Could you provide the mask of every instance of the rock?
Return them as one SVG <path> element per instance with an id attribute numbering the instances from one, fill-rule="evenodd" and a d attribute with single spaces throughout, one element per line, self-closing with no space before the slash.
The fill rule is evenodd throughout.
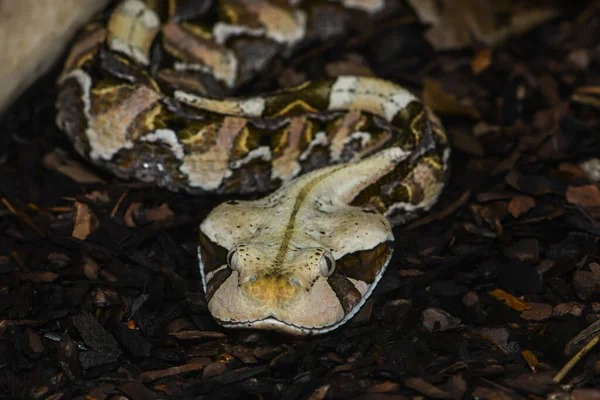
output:
<path id="1" fill-rule="evenodd" d="M 108 4 L 108 0 L 64 0 L 60 1 L 38 0 L 0 1 L 0 70 L 0 114 L 40 76 L 46 72 L 58 59 L 64 51 L 66 46 L 78 29 L 91 18 L 91 16 Z"/>

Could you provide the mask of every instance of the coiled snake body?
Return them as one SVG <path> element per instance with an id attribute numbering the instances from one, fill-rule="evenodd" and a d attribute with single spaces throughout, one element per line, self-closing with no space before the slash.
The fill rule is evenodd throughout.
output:
<path id="1" fill-rule="evenodd" d="M 196 193 L 233 193 L 272 192 L 258 201 L 230 201 L 215 208 L 200 225 L 200 268 L 209 309 L 214 318 L 224 326 L 272 329 L 298 335 L 324 333 L 341 325 L 356 313 L 374 289 L 391 258 L 393 237 L 391 226 L 404 222 L 434 205 L 445 183 L 449 153 L 446 137 L 437 119 L 410 93 L 396 84 L 375 78 L 343 76 L 327 81 L 306 83 L 296 88 L 244 99 L 218 98 L 231 92 L 281 52 L 288 52 L 318 31 L 318 14 L 342 9 L 361 14 L 377 13 L 384 5 L 384 0 L 311 2 L 305 7 L 296 0 L 231 0 L 216 2 L 161 2 L 125 0 L 114 9 L 106 25 L 93 24 L 87 27 L 71 50 L 59 82 L 57 123 L 69 136 L 78 152 L 99 166 L 119 176 L 153 182 L 168 189 Z"/>

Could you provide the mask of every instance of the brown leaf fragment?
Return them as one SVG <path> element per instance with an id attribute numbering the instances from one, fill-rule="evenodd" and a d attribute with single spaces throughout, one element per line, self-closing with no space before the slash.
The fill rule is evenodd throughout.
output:
<path id="1" fill-rule="evenodd" d="M 48 271 L 33 271 L 29 272 L 16 272 L 14 276 L 18 279 L 31 282 L 38 283 L 49 283 L 54 281 L 57 279 L 58 275 L 52 272 Z"/>
<path id="2" fill-rule="evenodd" d="M 529 350 L 525 350 L 521 351 L 521 354 L 527 363 L 530 368 L 532 372 L 536 372 L 539 365 L 540 364 L 537 358 L 533 352 Z"/>
<path id="3" fill-rule="evenodd" d="M 213 361 L 207 357 L 193 359 L 195 361 L 190 363 L 160 370 L 147 371 L 140 373 L 140 379 L 144 382 L 148 382 L 156 380 L 165 377 L 177 375 L 188 372 L 197 371 L 201 370 L 208 365 Z"/>
<path id="4" fill-rule="evenodd" d="M 587 300 L 592 296 L 595 291 L 596 287 L 596 282 L 594 278 L 594 274 L 590 271 L 584 270 L 576 270 L 573 275 L 573 285 L 576 293 L 578 297 L 582 300 Z"/>
<path id="5" fill-rule="evenodd" d="M 374 393 L 385 393 L 394 392 L 398 390 L 399 386 L 399 384 L 395 382 L 391 381 L 385 381 L 380 383 L 372 385 L 368 390 L 369 392 Z"/>
<path id="6" fill-rule="evenodd" d="M 512 352 L 511 347 L 515 348 L 514 347 L 514 343 L 509 342 L 509 336 L 510 334 L 507 328 L 501 327 L 503 328 L 483 328 L 480 332 L 483 337 L 491 342 L 506 354 L 510 354 Z"/>
<path id="7" fill-rule="evenodd" d="M 535 321 L 544 321 L 550 318 L 553 314 L 553 308 L 550 304 L 530 302 L 531 303 L 527 303 L 531 306 L 531 309 L 526 310 L 521 313 L 520 317 L 526 320 Z"/>
<path id="8" fill-rule="evenodd" d="M 147 209 L 145 211 L 145 217 L 147 221 L 160 223 L 161 225 L 168 224 L 171 220 L 174 215 L 174 213 L 169 207 L 167 203 L 162 203 L 159 207 Z"/>
<path id="9" fill-rule="evenodd" d="M 514 195 L 514 193 L 502 190 L 503 191 L 498 191 L 482 192 L 477 194 L 476 197 L 477 202 L 483 203 L 496 200 L 504 200 L 511 199 Z"/>
<path id="10" fill-rule="evenodd" d="M 343 75 L 370 76 L 374 76 L 373 72 L 362 57 L 357 54 L 350 54 L 344 58 L 346 59 L 335 62 L 330 62 L 326 64 L 325 68 L 328 76 L 333 77 L 337 77 Z"/>
<path id="11" fill-rule="evenodd" d="M 169 207 L 167 203 L 163 203 L 159 207 L 151 208 L 146 208 L 140 203 L 134 201 L 127 209 L 124 216 L 125 224 L 129 227 L 135 227 L 139 225 L 144 225 L 147 223 L 156 223 L 162 226 L 168 225 L 172 220 L 174 213 Z"/>
<path id="12" fill-rule="evenodd" d="M 477 399 L 496 400 L 525 400 L 527 397 L 522 396 L 515 392 L 507 388 L 503 387 L 499 385 L 492 385 L 492 389 L 483 386 L 479 386 L 475 388 L 472 393 L 472 397 Z M 484 383 L 489 385 L 489 382 Z"/>
<path id="13" fill-rule="evenodd" d="M 72 379 L 81 377 L 82 373 L 82 369 L 79 357 L 79 349 L 75 341 L 66 332 L 60 339 L 58 353 L 58 363 L 67 376 L 68 376 Z"/>
<path id="14" fill-rule="evenodd" d="M 539 243 L 537 239 L 533 238 L 526 238 L 521 240 L 512 246 L 508 247 L 504 249 L 504 254 L 508 257 L 514 258 L 524 262 L 530 261 L 535 262 L 539 261 Z"/>
<path id="15" fill-rule="evenodd" d="M 566 314 L 571 314 L 577 317 L 581 315 L 585 307 L 584 304 L 572 301 L 573 302 L 562 303 L 555 306 L 553 314 L 555 316 L 562 316 Z"/>
<path id="16" fill-rule="evenodd" d="M 227 336 L 221 332 L 209 331 L 187 330 L 188 331 L 183 331 L 171 333 L 169 334 L 179 339 L 217 339 L 224 338 Z"/>
<path id="17" fill-rule="evenodd" d="M 83 271 L 84 275 L 90 280 L 94 280 L 98 279 L 100 268 L 99 266 L 94 259 L 88 256 L 84 257 Z"/>
<path id="18" fill-rule="evenodd" d="M 488 68 L 491 64 L 492 60 L 492 49 L 488 48 L 484 48 L 476 53 L 475 57 L 471 60 L 470 64 L 472 72 L 476 75 L 482 72 Z"/>
<path id="19" fill-rule="evenodd" d="M 586 177 L 584 170 L 580 166 L 566 162 L 564 162 L 559 164 L 558 171 L 554 176 L 564 177 L 565 180 L 585 179 Z"/>
<path id="20" fill-rule="evenodd" d="M 424 310 L 422 314 L 423 316 L 423 327 L 430 332 L 439 331 L 444 331 L 462 326 L 459 318 L 453 316 L 444 310 L 436 308 L 431 307 Z"/>
<path id="21" fill-rule="evenodd" d="M 452 397 L 449 393 L 435 386 L 421 378 L 415 377 L 409 377 L 404 381 L 404 385 L 430 398 L 439 399 L 451 399 Z"/>
<path id="22" fill-rule="evenodd" d="M 600 283 L 600 264 L 596 262 L 591 262 L 590 264 L 589 262 L 589 267 L 597 284 Z"/>
<path id="23" fill-rule="evenodd" d="M 468 46 L 478 42 L 493 46 L 500 43 L 510 36 L 525 32 L 554 17 L 559 11 L 548 7 L 525 7 L 522 2 L 513 1 L 471 0 L 458 1 L 452 0 L 409 0 L 410 4 L 422 22 L 433 26 L 426 32 L 426 39 L 438 50 L 456 49 Z"/>
<path id="24" fill-rule="evenodd" d="M 106 191 L 102 191 L 94 190 L 90 192 L 85 194 L 85 198 L 89 199 L 91 201 L 96 204 L 106 204 L 110 202 L 111 200 L 109 195 Z"/>
<path id="25" fill-rule="evenodd" d="M 187 331 L 194 331 L 194 326 L 191 320 L 187 318 L 178 318 L 169 322 L 166 327 L 166 331 L 171 334 L 176 332 Z"/>
<path id="26" fill-rule="evenodd" d="M 253 349 L 240 345 L 235 345 L 233 346 L 227 346 L 227 351 L 231 353 L 235 357 L 239 359 L 246 364 L 254 364 L 258 362 L 257 358 L 253 355 Z"/>
<path id="27" fill-rule="evenodd" d="M 600 108 L 600 86 L 583 86 L 577 88 L 571 98 L 572 101 L 590 106 L 596 108 Z"/>
<path id="28" fill-rule="evenodd" d="M 536 373 L 527 373 L 515 378 L 509 378 L 504 380 L 505 384 L 517 390 L 534 395 L 542 396 L 550 392 L 555 386 L 552 380 L 552 374 L 548 372 L 540 372 Z"/>
<path id="29" fill-rule="evenodd" d="M 283 351 L 284 351 L 284 348 L 280 346 L 264 346 L 262 347 L 257 347 L 257 348 L 253 350 L 253 354 L 259 359 L 266 360 L 270 360 L 272 359 Z"/>
<path id="30" fill-rule="evenodd" d="M 524 175 L 514 170 L 512 170 L 505 178 L 506 183 L 523 192 L 533 195 L 541 195 L 550 193 L 553 191 L 550 182 L 548 182 L 547 178 L 543 176 L 528 175 Z"/>
<path id="31" fill-rule="evenodd" d="M 508 212 L 515 218 L 517 218 L 523 214 L 528 212 L 528 211 L 535 206 L 535 199 L 529 196 L 525 195 L 517 195 L 512 198 L 508 205 Z"/>
<path id="32" fill-rule="evenodd" d="M 28 327 L 24 330 L 27 334 L 27 343 L 29 350 L 33 353 L 43 353 L 45 348 L 42 339 L 38 333 L 34 330 Z"/>
<path id="33" fill-rule="evenodd" d="M 452 146 L 458 150 L 470 155 L 480 157 L 485 155 L 484 149 L 477 138 L 460 129 L 451 129 L 448 133 Z"/>
<path id="34" fill-rule="evenodd" d="M 457 96 L 444 90 L 438 81 L 431 79 L 425 79 L 422 97 L 423 102 L 436 113 L 449 116 L 466 116 L 476 119 L 480 118 L 480 114 L 473 104 L 471 104 L 469 100 L 460 101 Z"/>
<path id="35" fill-rule="evenodd" d="M 368 299 L 364 305 L 355 315 L 351 320 L 350 324 L 353 326 L 359 326 L 367 324 L 370 321 L 373 310 L 374 302 L 372 299 Z"/>
<path id="36" fill-rule="evenodd" d="M 128 399 L 137 400 L 153 400 L 157 399 L 157 395 L 145 386 L 140 382 L 126 382 L 121 386 L 121 390 L 126 394 Z"/>
<path id="37" fill-rule="evenodd" d="M 94 231 L 98 227 L 99 223 L 96 216 L 89 208 L 86 204 L 76 201 L 75 203 L 76 211 L 75 222 L 72 234 L 72 238 L 73 237 L 80 240 L 85 240 L 90 233 Z"/>
<path id="38" fill-rule="evenodd" d="M 289 88 L 301 85 L 301 84 L 307 80 L 306 74 L 294 68 L 284 68 L 278 75 L 278 83 L 280 87 L 285 88 Z"/>
<path id="39" fill-rule="evenodd" d="M 430 213 L 422 218 L 416 220 L 410 224 L 406 226 L 407 230 L 413 229 L 431 222 L 437 220 L 441 220 L 445 218 L 451 214 L 458 209 L 466 204 L 471 195 L 471 191 L 467 190 L 463 194 L 444 209 L 439 211 L 435 213 Z"/>
<path id="40" fill-rule="evenodd" d="M 600 400 L 600 388 L 575 388 L 570 394 L 569 400 Z M 555 398 L 553 393 L 548 396 L 549 399 L 560 399 L 560 396 L 565 392 L 557 392 Z"/>
<path id="41" fill-rule="evenodd" d="M 561 102 L 561 97 L 560 97 L 558 84 L 552 76 L 548 74 L 544 74 L 538 78 L 538 82 L 540 90 L 546 101 L 548 101 L 550 105 L 554 107 L 558 106 Z"/>
<path id="42" fill-rule="evenodd" d="M 325 399 L 326 396 L 331 385 L 330 384 L 326 384 L 321 386 L 316 389 L 315 390 L 308 399 L 309 400 L 321 400 Z"/>
<path id="43" fill-rule="evenodd" d="M 51 170 L 55 170 L 71 179 L 75 182 L 85 184 L 104 183 L 104 181 L 83 165 L 69 158 L 65 153 L 57 151 L 54 151 L 43 156 L 43 163 L 45 167 Z"/>
<path id="44" fill-rule="evenodd" d="M 138 202 L 135 202 L 130 204 L 130 205 L 127 209 L 124 215 L 124 219 L 125 225 L 131 228 L 137 227 L 136 226 L 136 222 L 134 221 L 138 220 L 141 208 L 142 208 L 142 204 Z"/>
<path id="45" fill-rule="evenodd" d="M 468 388 L 467 382 L 458 375 L 453 375 L 444 385 L 444 389 L 450 394 L 453 399 L 458 400 L 463 399 L 466 392 Z"/>
<path id="46" fill-rule="evenodd" d="M 207 379 L 216 376 L 220 375 L 228 370 L 228 367 L 226 363 L 218 361 L 209 364 L 205 367 L 202 376 L 203 379 Z"/>
<path id="47" fill-rule="evenodd" d="M 492 170 L 491 175 L 496 175 L 513 169 L 516 163 L 522 156 L 521 152 L 517 150 L 513 152 L 508 156 L 498 162 Z"/>
<path id="48" fill-rule="evenodd" d="M 600 190 L 597 185 L 587 185 L 583 186 L 567 186 L 566 197 L 567 201 L 572 204 L 578 205 L 586 209 L 594 217 L 600 216 Z"/>
<path id="49" fill-rule="evenodd" d="M 74 400 L 101 400 L 99 399 L 106 400 L 107 398 L 107 393 L 112 392 L 118 390 L 114 384 L 104 383 L 97 386 L 92 389 L 84 396 L 79 396 L 74 398 Z M 110 399 L 113 400 L 122 400 L 120 399 Z M 60 399 L 53 399 L 56 400 L 62 400 Z M 49 400 L 49 398 L 48 398 L 44 400 Z"/>
<path id="50" fill-rule="evenodd" d="M 488 292 L 489 295 L 498 300 L 503 302 L 509 307 L 517 311 L 521 312 L 527 310 L 532 309 L 532 307 L 529 303 L 522 301 L 510 294 L 500 289 L 495 289 Z"/>
<path id="51" fill-rule="evenodd" d="M 496 232 L 484 227 L 475 225 L 475 224 L 468 222 L 463 223 L 463 227 L 467 232 L 484 237 L 489 238 L 496 238 L 497 236 L 497 232 Z"/>

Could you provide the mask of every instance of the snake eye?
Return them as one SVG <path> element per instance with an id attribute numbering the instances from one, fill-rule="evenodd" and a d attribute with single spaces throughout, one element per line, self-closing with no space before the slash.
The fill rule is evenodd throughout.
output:
<path id="1" fill-rule="evenodd" d="M 335 259 L 334 259 L 332 254 L 328 252 L 325 252 L 321 258 L 319 266 L 321 275 L 325 277 L 329 277 L 334 272 L 335 268 Z"/>
<path id="2" fill-rule="evenodd" d="M 237 270 L 238 268 L 238 259 L 239 259 L 238 255 L 237 248 L 231 249 L 227 256 L 227 262 L 229 267 L 233 270 Z"/>

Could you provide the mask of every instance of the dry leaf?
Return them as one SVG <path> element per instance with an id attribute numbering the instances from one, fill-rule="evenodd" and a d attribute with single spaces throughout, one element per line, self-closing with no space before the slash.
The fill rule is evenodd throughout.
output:
<path id="1" fill-rule="evenodd" d="M 482 72 L 488 68 L 491 64 L 492 60 L 492 50 L 488 47 L 477 52 L 475 56 L 471 61 L 470 66 L 471 64 L 471 69 L 474 74 L 478 74 Z"/>
<path id="2" fill-rule="evenodd" d="M 485 151 L 483 147 L 477 138 L 469 134 L 461 129 L 453 129 L 448 131 L 449 138 L 451 141 L 452 147 L 457 149 L 467 154 L 474 156 L 481 157 L 485 155 Z"/>
<path id="3" fill-rule="evenodd" d="M 600 108 L 600 86 L 584 86 L 582 87 L 578 87 L 572 95 L 571 98 L 572 101 L 590 106 L 596 108 Z"/>
<path id="4" fill-rule="evenodd" d="M 422 313 L 423 322 L 422 323 L 423 327 L 430 332 L 439 331 L 444 331 L 461 327 L 461 322 L 460 318 L 453 316 L 444 310 L 442 309 L 430 307 L 430 308 L 425 309 Z"/>
<path id="5" fill-rule="evenodd" d="M 537 358 L 533 352 L 529 350 L 525 350 L 521 351 L 521 354 L 529 366 L 532 371 L 535 372 L 540 364 Z"/>
<path id="6" fill-rule="evenodd" d="M 424 87 L 422 95 L 422 99 L 425 104 L 435 112 L 443 115 L 454 116 L 467 116 L 476 119 L 481 117 L 477 109 L 467 101 L 461 102 L 454 94 L 446 92 L 438 81 L 430 79 L 425 79 L 424 83 Z"/>
<path id="7" fill-rule="evenodd" d="M 75 161 L 68 158 L 66 154 L 61 154 L 61 152 L 55 151 L 44 155 L 43 159 L 43 163 L 46 168 L 57 171 L 78 183 L 86 184 L 101 183 L 105 182 L 97 176 L 83 165 Z"/>
<path id="8" fill-rule="evenodd" d="M 565 303 L 562 303 L 555 306 L 553 314 L 555 316 L 562 316 L 566 314 L 570 314 L 577 317 L 581 316 L 586 306 L 584 304 L 573 301 Z"/>
<path id="9" fill-rule="evenodd" d="M 16 272 L 14 276 L 19 279 L 36 283 L 49 283 L 54 281 L 57 279 L 58 275 L 52 272 L 48 271 L 32 271 L 30 272 Z"/>
<path id="10" fill-rule="evenodd" d="M 111 201 L 110 197 L 106 191 L 101 191 L 95 190 L 85 194 L 85 197 L 91 201 L 97 204 L 108 203 Z"/>
<path id="11" fill-rule="evenodd" d="M 600 191 L 596 185 L 587 185 L 583 186 L 567 186 L 566 197 L 567 201 L 572 204 L 578 205 L 584 208 L 594 216 L 600 216 Z"/>
<path id="12" fill-rule="evenodd" d="M 87 236 L 97 228 L 99 224 L 97 219 L 93 212 L 89 208 L 86 204 L 76 201 L 75 204 L 76 210 L 76 214 L 74 228 L 72 233 L 72 237 L 81 240 L 85 240 Z"/>
<path id="13" fill-rule="evenodd" d="M 529 211 L 533 207 L 535 206 L 535 199 L 529 196 L 523 195 L 519 195 L 512 198 L 508 206 L 508 211 L 514 218 L 518 218 L 521 215 Z"/>
<path id="14" fill-rule="evenodd" d="M 148 222 L 154 222 L 163 225 L 167 225 L 172 219 L 174 215 L 173 211 L 169 208 L 168 204 L 164 203 L 158 207 L 154 208 L 145 209 L 142 204 L 137 202 L 131 204 L 126 211 L 124 217 L 125 224 L 129 227 L 135 227 L 137 226 L 136 222 L 143 225 Z"/>
<path id="15" fill-rule="evenodd" d="M 573 285 L 576 293 L 578 297 L 582 300 L 587 300 L 593 295 L 596 290 L 596 282 L 594 278 L 594 274 L 590 271 L 582 270 L 578 270 L 573 273 Z"/>
<path id="16" fill-rule="evenodd" d="M 140 202 L 135 202 L 130 204 L 130 205 L 127 209 L 124 215 L 124 221 L 127 227 L 133 228 L 137 226 L 135 221 L 139 219 L 140 211 L 142 206 Z"/>
<path id="17" fill-rule="evenodd" d="M 520 317 L 526 320 L 537 321 L 543 321 L 549 319 L 553 314 L 553 308 L 550 304 L 542 303 L 528 303 L 531 307 L 531 309 L 526 310 L 521 313 Z"/>
<path id="18" fill-rule="evenodd" d="M 169 207 L 167 203 L 163 203 L 163 204 L 156 208 L 146 209 L 145 214 L 146 220 L 150 222 L 157 222 L 163 224 L 170 222 L 170 221 L 174 215 L 173 211 Z"/>
<path id="19" fill-rule="evenodd" d="M 333 77 L 344 75 L 370 76 L 374 76 L 373 72 L 362 57 L 355 55 L 354 56 L 351 54 L 344 59 L 336 62 L 330 62 L 326 64 L 326 71 L 328 76 Z"/>
<path id="20" fill-rule="evenodd" d="M 567 162 L 562 162 L 564 163 L 559 164 L 558 170 L 561 174 L 565 176 L 565 179 L 570 180 L 575 180 L 587 177 L 586 176 L 585 173 L 581 167 Z"/>
<path id="21" fill-rule="evenodd" d="M 504 291 L 500 289 L 495 289 L 488 292 L 489 295 L 498 300 L 503 302 L 508 306 L 516 311 L 520 311 L 521 312 L 527 310 L 532 309 L 532 306 L 528 303 L 524 302 Z"/>
<path id="22" fill-rule="evenodd" d="M 558 11 L 552 8 L 547 7 L 527 8 L 526 2 L 489 0 L 409 0 L 410 4 L 415 11 L 422 23 L 433 25 L 425 34 L 428 41 L 438 50 L 458 49 L 479 42 L 492 46 L 497 45 L 510 36 L 525 32 L 552 18 L 557 15 Z"/>
<path id="23" fill-rule="evenodd" d="M 100 269 L 99 265 L 98 265 L 94 259 L 88 256 L 84 256 L 83 272 L 84 274 L 88 279 L 93 280 L 97 280 L 99 275 Z"/>

